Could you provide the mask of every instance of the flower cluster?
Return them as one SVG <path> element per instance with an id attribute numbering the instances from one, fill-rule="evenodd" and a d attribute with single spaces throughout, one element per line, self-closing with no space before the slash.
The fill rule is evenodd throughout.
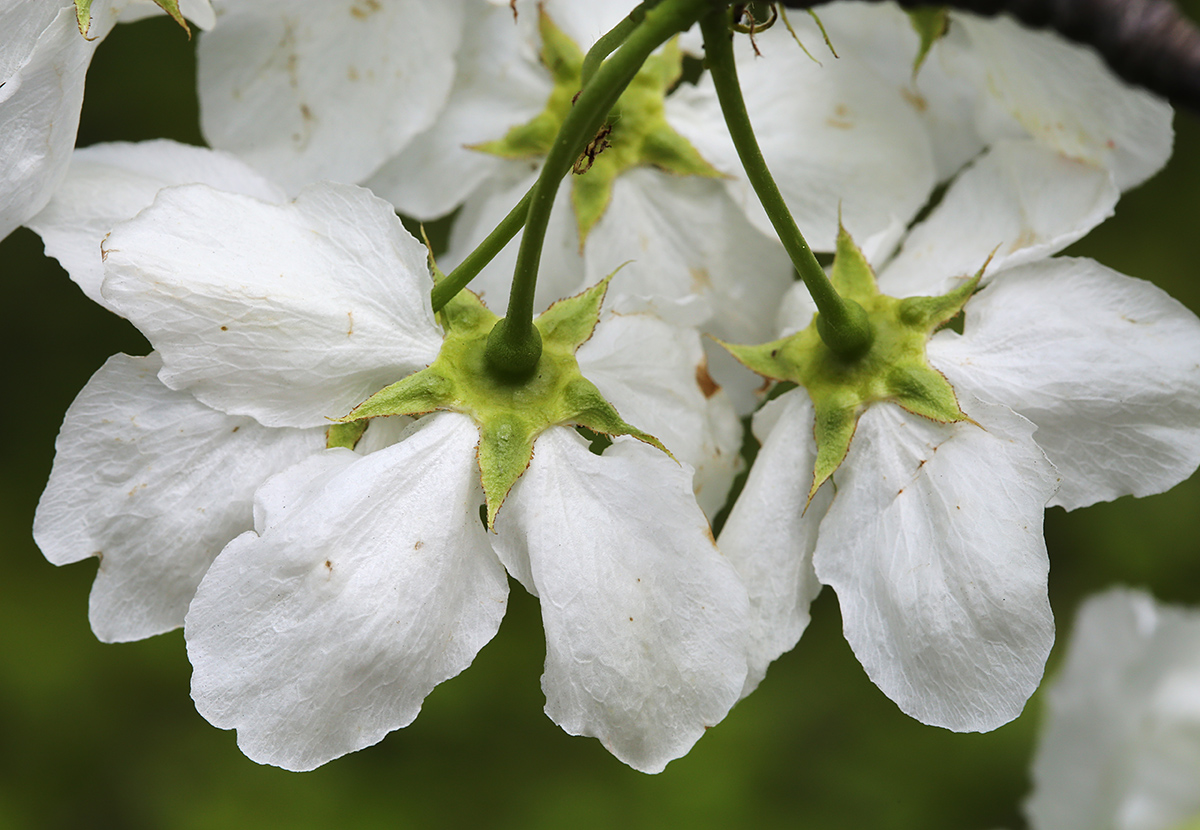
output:
<path id="1" fill-rule="evenodd" d="M 1003 19 L 909 14 L 889 5 L 832 3 L 816 17 L 752 30 L 731 45 L 726 9 L 700 0 L 418 0 L 164 3 L 205 29 L 198 50 L 201 123 L 212 150 L 163 141 L 86 147 L 69 152 L 93 40 L 83 40 L 76 5 L 17 4 L 0 42 L 0 125 L 20 139 L 0 153 L 4 232 L 27 223 L 88 297 L 136 324 L 155 350 L 144 358 L 116 355 L 92 378 L 66 415 L 36 520 L 35 539 L 55 564 L 101 558 L 91 599 L 91 626 L 106 642 L 138 639 L 183 626 L 198 710 L 215 725 L 236 730 L 248 757 L 290 769 L 309 769 L 375 742 L 416 718 L 425 696 L 464 668 L 497 632 L 511 577 L 540 600 L 547 644 L 546 713 L 570 734 L 591 735 L 628 765 L 653 773 L 683 754 L 753 688 L 807 626 L 809 604 L 823 584 L 838 592 L 846 636 L 873 681 L 912 717 L 954 730 L 990 730 L 1017 716 L 1040 681 L 1054 633 L 1041 522 L 1047 504 L 1071 509 L 1124 495 L 1163 492 L 1200 466 L 1200 319 L 1151 285 L 1089 261 L 1052 256 L 1109 217 L 1122 191 L 1152 176 L 1171 152 L 1171 108 L 1123 85 L 1092 54 Z M 743 465 L 740 414 L 763 444 L 716 541 L 711 530 Z M 400 224 L 454 215 L 448 248 L 438 259 Z M 90 38 L 142 10 L 134 0 L 91 4 Z M 810 249 L 834 254 L 827 278 Z"/>

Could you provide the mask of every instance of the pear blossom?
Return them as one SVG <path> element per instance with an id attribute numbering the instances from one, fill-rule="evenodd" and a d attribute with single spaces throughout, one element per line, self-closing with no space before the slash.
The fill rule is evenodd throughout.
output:
<path id="1" fill-rule="evenodd" d="M 754 688 L 770 661 L 793 646 L 808 622 L 808 605 L 823 584 L 833 587 L 841 602 L 845 635 L 872 680 L 910 716 L 957 731 L 992 729 L 1016 717 L 1038 683 L 1054 634 L 1046 590 L 1048 562 L 1040 528 L 1045 504 L 1074 508 L 1128 494 L 1160 493 L 1192 474 L 1200 460 L 1200 319 L 1157 288 L 1085 259 L 1043 258 L 1078 235 L 1068 218 L 1086 224 L 1094 220 L 1092 167 L 1017 141 L 981 158 L 958 179 L 934 214 L 913 230 L 895 258 L 853 295 L 899 303 L 900 320 L 927 325 L 923 346 L 913 333 L 903 367 L 883 362 L 878 381 L 859 397 L 810 385 L 784 393 L 755 416 L 755 431 L 764 446 L 722 533 L 721 546 L 747 580 L 756 619 L 756 643 L 748 691 Z M 784 307 L 783 330 L 798 331 L 812 320 L 814 306 L 797 290 Z M 1042 176 L 1045 164 L 1079 168 L 1075 188 L 1059 188 L 1063 177 Z M 942 324 L 959 308 L 963 313 L 961 334 Z M 860 275 L 871 271 L 852 246 L 838 257 L 858 258 Z"/>
<path id="2" fill-rule="evenodd" d="M 198 82 L 202 131 L 211 146 L 236 154 L 293 194 L 308 182 L 325 179 L 359 183 L 433 122 L 446 100 L 455 72 L 455 60 L 469 0 L 306 0 L 218 0 L 213 4 L 219 26 L 199 39 Z"/>
<path id="3" fill-rule="evenodd" d="M 513 483 L 495 500 L 486 469 L 488 421 L 457 411 L 436 411 L 418 418 L 377 418 L 352 438 L 331 422 L 394 380 L 435 370 L 448 340 L 430 312 L 425 249 L 402 230 L 390 205 L 357 188 L 322 183 L 284 205 L 194 184 L 163 189 L 150 207 L 112 230 L 103 245 L 105 302 L 140 327 L 158 351 L 147 358 L 114 357 L 68 413 L 50 486 L 39 510 L 37 536 L 54 562 L 104 553 L 92 605 L 100 636 L 123 640 L 172 627 L 182 605 L 197 708 L 217 726 L 238 729 L 240 746 L 257 761 L 308 770 L 411 723 L 432 687 L 463 670 L 498 628 L 507 597 L 506 570 L 542 599 L 547 635 L 546 712 L 570 733 L 597 736 L 618 758 L 643 771 L 659 771 L 724 716 L 746 682 L 746 590 L 712 541 L 689 460 L 736 454 L 737 420 L 726 398 L 699 384 L 699 341 L 647 315 L 599 316 L 598 296 L 591 322 L 572 323 L 557 311 L 545 337 L 575 336 L 569 357 L 626 416 L 659 431 L 679 461 L 635 438 L 619 438 L 598 456 L 572 428 L 553 421 L 541 429 Z M 673 348 L 642 378 L 627 368 L 630 353 Z M 81 516 L 68 509 L 86 490 L 98 496 Z M 145 619 L 122 630 L 115 619 L 130 607 Z M 579 415 L 577 423 L 624 424 L 611 416 Z M 487 314 L 478 301 L 455 300 L 442 317 L 466 306 Z M 478 513 L 487 500 L 489 529 Z"/>
<path id="4" fill-rule="evenodd" d="M 160 11 L 154 4 L 140 0 L 96 0 L 91 5 L 91 17 L 83 34 L 74 3 L 67 0 L 16 0 L 0 11 L 0 134 L 6 137 L 0 152 L 0 239 L 42 209 L 63 177 L 73 148 L 83 98 L 85 75 L 95 49 L 117 23 Z M 207 0 L 182 0 L 181 12 L 202 28 L 212 27 L 213 15 Z"/>
<path id="5" fill-rule="evenodd" d="M 1195 609 L 1163 605 L 1141 590 L 1114 589 L 1088 600 L 1078 611 L 1062 671 L 1047 691 L 1045 719 L 1032 768 L 1034 791 L 1024 807 L 1031 827 L 1039 830 L 1185 830 L 1200 821 L 1200 661 L 1200 616 Z"/>
<path id="6" fill-rule="evenodd" d="M 612 282 L 609 301 L 620 311 L 651 309 L 660 316 L 730 339 L 768 337 L 778 302 L 791 280 L 791 265 L 773 237 L 752 225 L 726 188 L 726 179 L 739 166 L 708 152 L 727 132 L 710 89 L 679 82 L 686 38 L 667 43 L 618 102 L 605 148 L 560 190 L 542 254 L 552 278 L 539 282 L 538 307 L 592 283 L 628 261 Z M 562 116 L 553 108 L 579 88 L 578 62 L 594 42 L 637 4 L 629 0 L 582 3 L 517 1 L 515 26 L 509 9 L 501 4 L 469 20 L 455 88 L 439 121 L 373 177 L 370 185 L 414 217 L 433 218 L 462 205 L 451 239 L 449 263 L 474 248 L 530 186 L 539 166 L 533 135 Z M 930 149 L 923 127 L 898 94 L 878 95 L 879 79 L 855 69 L 814 69 L 793 77 L 792 53 L 803 55 L 791 41 L 764 59 L 764 74 L 779 77 L 770 87 L 786 114 L 768 130 L 781 141 L 803 141 L 805 166 L 795 176 L 812 195 L 813 215 L 802 215 L 802 225 L 831 223 L 839 200 L 862 233 L 880 232 L 896 218 L 905 222 L 924 202 L 934 182 Z M 475 281 L 486 300 L 495 306 L 504 303 L 517 248 L 513 243 Z M 824 111 L 844 101 L 863 112 L 851 130 L 825 123 Z M 753 282 L 745 278 L 747 261 L 755 263 Z M 804 96 L 790 93 L 803 84 Z"/>

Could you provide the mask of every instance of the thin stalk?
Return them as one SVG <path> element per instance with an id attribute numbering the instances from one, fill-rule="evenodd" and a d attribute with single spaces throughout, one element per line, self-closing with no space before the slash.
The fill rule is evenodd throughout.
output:
<path id="1" fill-rule="evenodd" d="M 524 224 L 530 202 L 530 195 L 528 191 L 492 232 L 456 267 L 433 287 L 431 294 L 432 309 L 436 313 L 442 308 L 478 274 L 507 244 L 516 234 Z"/>
<path id="2" fill-rule="evenodd" d="M 600 37 L 593 45 L 584 58 L 581 71 L 581 88 L 586 86 L 607 57 L 620 46 L 644 19 L 647 8 L 657 4 L 648 0 L 636 7 L 612 29 Z"/>
<path id="3" fill-rule="evenodd" d="M 728 129 L 748 178 L 788 254 L 819 310 L 818 330 L 824 342 L 835 353 L 847 359 L 856 358 L 869 348 L 873 335 L 866 313 L 857 303 L 838 295 L 795 223 L 763 157 L 748 115 L 738 79 L 728 10 L 720 10 L 706 15 L 701 21 L 706 60 Z"/>
<path id="4" fill-rule="evenodd" d="M 550 215 L 561 179 L 577 160 L 580 148 L 595 135 L 610 111 L 651 53 L 675 34 L 687 29 L 712 6 L 712 0 L 664 0 L 647 12 L 644 19 L 611 57 L 604 61 L 590 82 L 583 88 L 563 123 L 548 153 L 542 172 L 530 192 L 530 203 L 516 264 L 506 317 L 493 330 L 487 349 L 489 363 L 494 369 L 518 376 L 532 371 L 540 354 L 540 338 L 533 325 L 534 294 L 541 252 Z"/>

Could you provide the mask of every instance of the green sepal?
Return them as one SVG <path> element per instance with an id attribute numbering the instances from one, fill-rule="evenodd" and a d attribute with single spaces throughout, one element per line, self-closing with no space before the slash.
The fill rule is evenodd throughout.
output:
<path id="1" fill-rule="evenodd" d="M 599 319 L 603 301 L 609 284 L 616 270 L 598 283 L 574 296 L 556 301 L 534 321 L 542 336 L 544 344 L 568 350 L 572 353 L 590 339 Z"/>
<path id="2" fill-rule="evenodd" d="M 437 314 L 437 319 L 447 332 L 453 332 L 457 335 L 488 333 L 499 319 L 497 315 L 490 311 L 478 296 L 469 290 L 464 289 L 454 296 Z"/>
<path id="3" fill-rule="evenodd" d="M 1171 830 L 1200 830 L 1200 813 L 1197 814 L 1187 819 L 1181 824 L 1172 826 Z"/>
<path id="4" fill-rule="evenodd" d="M 909 325 L 916 327 L 924 327 L 931 331 L 943 325 L 960 312 L 977 289 L 986 267 L 986 262 L 984 267 L 960 286 L 944 295 L 933 297 L 909 297 L 900 301 L 899 312 L 901 319 Z"/>
<path id="5" fill-rule="evenodd" d="M 366 419 L 352 421 L 335 423 L 327 429 L 326 448 L 341 448 L 354 449 L 370 424 Z"/>
<path id="6" fill-rule="evenodd" d="M 855 300 L 861 303 L 878 295 L 877 281 L 873 269 L 849 233 L 839 220 L 839 230 L 837 239 L 835 257 L 830 273 L 830 281 L 839 295 Z"/>
<path id="7" fill-rule="evenodd" d="M 754 345 L 733 344 L 717 339 L 715 341 L 751 371 L 771 380 L 799 382 L 792 377 L 794 373 L 792 369 L 796 340 L 795 335 L 764 344 Z"/>
<path id="8" fill-rule="evenodd" d="M 933 46 L 938 40 L 945 36 L 949 27 L 949 15 L 947 7 L 927 6 L 908 10 L 910 23 L 920 38 L 920 42 L 918 52 L 914 60 L 912 74 L 915 78 Z"/>
<path id="9" fill-rule="evenodd" d="M 92 40 L 95 38 L 88 38 L 87 33 L 90 27 L 92 0 L 75 0 L 76 15 L 78 28 L 84 39 Z M 152 0 L 162 9 L 179 25 L 185 30 L 190 40 L 192 35 L 190 28 L 179 7 L 178 0 Z"/>
<path id="10" fill-rule="evenodd" d="M 87 33 L 90 27 L 92 0 L 75 0 L 77 24 L 80 34 L 87 40 Z"/>
<path id="11" fill-rule="evenodd" d="M 886 383 L 890 393 L 888 398 L 910 412 L 940 423 L 967 421 L 974 423 L 961 409 L 952 387 L 941 373 L 929 366 L 910 365 L 893 368 L 888 374 Z"/>
<path id="12" fill-rule="evenodd" d="M 480 425 L 480 441 L 478 447 L 478 461 L 485 498 L 488 529 L 493 528 L 495 517 L 511 489 L 527 468 L 532 458 L 534 441 L 540 430 L 534 431 L 526 419 L 514 412 L 505 412 L 492 416 Z"/>
<path id="13" fill-rule="evenodd" d="M 550 73 L 553 80 L 553 88 L 542 112 L 526 123 L 510 128 L 503 138 L 470 146 L 471 149 L 509 159 L 522 159 L 537 158 L 547 154 L 580 88 L 584 53 L 553 21 L 539 4 L 539 31 L 542 43 L 540 59 Z"/>
<path id="14" fill-rule="evenodd" d="M 594 384 L 582 377 L 578 377 L 568 385 L 564 392 L 566 408 L 574 413 L 570 418 L 569 422 L 597 433 L 613 437 L 621 435 L 629 435 L 660 450 L 673 459 L 673 454 L 655 437 L 629 424 L 622 419 L 615 408 L 606 400 Z"/>
<path id="15" fill-rule="evenodd" d="M 812 483 L 806 500 L 810 503 L 820 487 L 840 466 L 848 453 L 863 407 L 854 395 L 841 396 L 831 395 L 814 405 L 814 432 L 817 448 Z"/>
<path id="16" fill-rule="evenodd" d="M 839 294 L 858 303 L 866 314 L 875 336 L 866 352 L 853 360 L 832 353 L 819 334 L 819 315 L 804 329 L 787 337 L 761 345 L 734 345 L 717 341 L 744 365 L 764 377 L 805 387 L 815 411 L 814 435 L 817 449 L 809 500 L 844 461 L 861 414 L 875 402 L 891 402 L 917 415 L 942 423 L 973 422 L 962 410 L 949 380 L 928 363 L 925 347 L 931 334 L 962 310 L 979 285 L 984 269 L 947 294 L 936 297 L 895 298 L 880 294 L 872 267 L 844 228 L 840 228 L 830 279 Z"/>
<path id="17" fill-rule="evenodd" d="M 614 106 L 608 123 L 575 165 L 571 198 L 581 247 L 610 204 L 614 182 L 621 173 L 636 166 L 652 166 L 673 174 L 720 178 L 724 175 L 703 158 L 691 143 L 673 129 L 665 118 L 664 99 L 683 74 L 683 52 L 676 38 L 666 43 L 661 51 L 647 59 Z M 514 160 L 541 158 L 549 152 L 581 86 L 584 53 L 551 19 L 543 9 L 539 9 L 539 26 L 542 42 L 541 60 L 551 73 L 553 86 L 542 111 L 528 122 L 510 128 L 502 138 L 471 145 L 470 149 Z"/>
<path id="18" fill-rule="evenodd" d="M 346 416 L 336 421 L 343 424 L 362 419 L 395 415 L 418 415 L 449 407 L 456 399 L 455 392 L 456 384 L 433 366 L 408 376 L 376 393 L 355 408 Z"/>
<path id="19" fill-rule="evenodd" d="M 189 39 L 191 39 L 192 33 L 180 9 L 178 0 L 153 0 L 161 8 L 179 25 L 185 30 Z"/>

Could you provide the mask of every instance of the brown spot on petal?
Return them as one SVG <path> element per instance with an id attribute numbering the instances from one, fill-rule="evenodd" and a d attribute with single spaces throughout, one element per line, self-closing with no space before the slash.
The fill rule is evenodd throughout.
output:
<path id="1" fill-rule="evenodd" d="M 420 540 L 419 540 L 415 543 L 414 548 L 414 550 L 418 550 L 422 548 L 424 546 L 424 542 Z"/>
<path id="2" fill-rule="evenodd" d="M 923 96 L 916 92 L 905 88 L 901 88 L 901 96 L 915 109 L 919 112 L 925 112 L 928 108 L 928 102 Z"/>
<path id="3" fill-rule="evenodd" d="M 327 559 L 328 560 L 325 560 L 324 564 L 328 571 L 332 572 L 333 568 L 331 561 Z"/>
<path id="4" fill-rule="evenodd" d="M 220 328 L 221 331 L 228 331 L 228 326 L 226 326 L 222 325 Z"/>
<path id="5" fill-rule="evenodd" d="M 696 381 L 706 399 L 713 397 L 721 388 L 714 380 L 707 370 L 706 362 L 702 362 L 697 366 L 696 373 Z"/>
<path id="6" fill-rule="evenodd" d="M 232 433 L 236 433 L 240 430 L 240 426 L 235 426 L 231 431 Z"/>
<path id="7" fill-rule="evenodd" d="M 381 7 L 379 0 L 358 0 L 349 9 L 351 15 L 357 19 L 364 20 L 374 13 L 379 11 Z"/>
<path id="8" fill-rule="evenodd" d="M 833 116 L 826 119 L 826 123 L 830 126 L 839 129 L 851 129 L 856 125 L 848 119 L 850 112 L 848 108 L 843 104 L 839 104 L 835 107 Z"/>
<path id="9" fill-rule="evenodd" d="M 706 291 L 712 288 L 711 278 L 709 272 L 704 268 L 693 267 L 688 270 L 691 277 L 693 291 L 700 292 Z"/>

